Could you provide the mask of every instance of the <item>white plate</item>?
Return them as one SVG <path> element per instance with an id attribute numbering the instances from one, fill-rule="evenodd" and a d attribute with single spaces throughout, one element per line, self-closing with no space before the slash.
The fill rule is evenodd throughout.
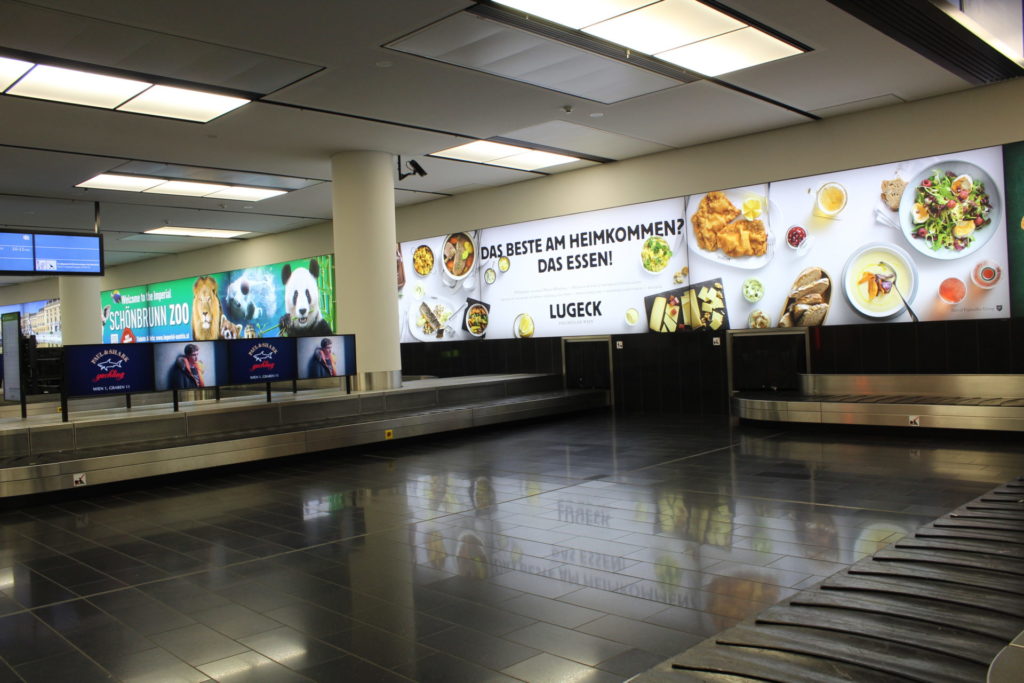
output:
<path id="1" fill-rule="evenodd" d="M 721 191 L 738 209 L 742 209 L 743 201 L 752 196 L 760 197 L 767 206 L 767 211 L 762 213 L 760 218 L 765 224 L 767 235 L 767 247 L 765 255 L 757 256 L 731 257 L 720 250 L 708 251 L 698 246 L 692 223 L 692 216 L 696 211 L 705 194 L 691 196 L 687 202 L 686 218 L 687 242 L 690 254 L 696 254 L 708 260 L 741 269 L 758 269 L 767 265 L 774 257 L 776 236 L 773 228 L 784 226 L 782 213 L 777 204 L 765 198 L 765 194 L 745 189 Z M 742 212 L 735 220 L 742 219 Z"/>
<path id="2" fill-rule="evenodd" d="M 974 253 L 986 244 L 997 230 L 1001 218 L 1002 208 L 999 187 L 988 173 L 978 166 L 970 162 L 955 160 L 944 160 L 929 165 L 916 174 L 906 187 L 902 196 L 899 209 L 900 223 L 900 231 L 913 249 L 931 258 L 943 260 L 959 259 Z M 931 176 L 935 169 L 945 172 L 950 171 L 958 176 L 966 174 L 983 183 L 990 200 L 991 209 L 989 213 L 990 223 L 974 233 L 976 239 L 966 248 L 960 251 L 945 248 L 938 251 L 933 251 L 926 240 L 912 237 L 911 232 L 917 229 L 912 218 L 912 211 L 915 200 L 916 189 L 923 180 Z"/>
<path id="3" fill-rule="evenodd" d="M 426 342 L 451 339 L 455 333 L 456 321 L 451 318 L 456 308 L 450 302 L 431 296 L 427 296 L 421 301 L 411 301 L 407 316 L 410 331 L 417 340 Z M 442 323 L 444 332 L 439 338 L 436 332 L 429 334 L 424 333 L 423 329 L 418 323 L 421 316 L 420 309 L 420 303 L 424 303 L 437 313 L 437 307 L 443 307 L 439 313 L 443 314 L 446 310 L 449 315 L 448 321 Z"/>
<path id="4" fill-rule="evenodd" d="M 912 305 L 917 293 L 919 277 L 917 267 L 910 255 L 902 248 L 893 244 L 877 242 L 864 245 L 856 250 L 847 261 L 842 274 L 843 290 L 848 302 L 853 309 L 864 316 L 877 319 L 892 318 L 902 313 L 906 308 L 896 292 L 892 292 L 889 299 L 891 305 L 883 310 L 875 310 L 865 307 L 853 291 L 857 285 L 855 280 L 860 275 L 853 270 L 854 263 L 868 252 L 876 252 L 879 258 L 896 267 L 902 266 L 909 274 L 910 282 L 906 282 L 906 278 L 897 278 L 896 285 L 908 304 Z"/>

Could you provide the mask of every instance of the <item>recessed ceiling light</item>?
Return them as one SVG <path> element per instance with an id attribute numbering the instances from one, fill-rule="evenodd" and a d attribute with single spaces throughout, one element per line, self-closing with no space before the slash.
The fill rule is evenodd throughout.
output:
<path id="1" fill-rule="evenodd" d="M 111 174 L 100 174 L 75 186 L 82 188 L 140 192 L 165 182 L 165 179 L 158 178 Z"/>
<path id="2" fill-rule="evenodd" d="M 480 163 L 486 163 L 502 157 L 506 157 L 524 151 L 524 149 L 510 145 L 482 140 L 476 141 L 432 153 L 433 156 Z"/>
<path id="3" fill-rule="evenodd" d="M 149 234 L 213 238 L 226 239 L 234 238 L 251 233 L 247 231 L 239 231 L 216 229 L 187 227 L 171 226 L 165 226 L 144 231 Z"/>
<path id="4" fill-rule="evenodd" d="M 431 156 L 481 163 L 520 170 L 533 171 L 573 162 L 580 160 L 576 157 L 546 152 L 502 143 L 480 140 L 432 153 Z"/>
<path id="5" fill-rule="evenodd" d="M 259 201 L 287 193 L 283 190 L 264 188 L 233 186 L 207 195 L 210 198 L 227 199 L 243 201 Z"/>
<path id="6" fill-rule="evenodd" d="M 251 101 L 244 98 L 216 94 L 189 89 L 162 85 L 156 85 L 120 106 L 118 110 L 201 122 L 205 123 Z"/>
<path id="7" fill-rule="evenodd" d="M 608 19 L 650 4 L 658 0 L 496 0 L 498 3 L 529 14 L 577 29 Z"/>
<path id="8" fill-rule="evenodd" d="M 80 183 L 76 187 L 97 189 L 142 192 L 246 201 L 258 201 L 287 193 L 287 191 L 272 188 L 241 186 L 229 186 L 224 184 L 189 181 L 143 176 L 137 176 L 105 173 Z"/>
<path id="9" fill-rule="evenodd" d="M 32 67 L 33 63 L 4 57 L 0 57 L 0 90 L 6 89 Z"/>
<path id="10" fill-rule="evenodd" d="M 150 83 L 142 81 L 98 74 L 72 69 L 41 65 L 36 65 L 7 90 L 8 94 L 41 99 L 112 109 L 149 87 Z"/>
<path id="11" fill-rule="evenodd" d="M 226 185 L 189 181 L 175 180 L 171 180 L 143 191 L 147 193 L 166 194 L 185 196 L 204 197 L 221 190 L 228 189 Z"/>
<path id="12" fill-rule="evenodd" d="M 657 57 L 706 76 L 715 76 L 801 53 L 800 49 L 786 43 L 757 29 L 749 27 L 658 54 Z"/>
<path id="13" fill-rule="evenodd" d="M 653 54 L 691 43 L 745 27 L 744 23 L 694 0 L 664 0 L 626 14 L 583 28 L 584 32 L 647 54 Z"/>
<path id="14" fill-rule="evenodd" d="M 543 169 L 574 162 L 579 160 L 578 158 L 552 153 L 534 150 L 525 150 L 524 152 L 496 160 L 490 163 L 510 168 L 531 171 Z"/>

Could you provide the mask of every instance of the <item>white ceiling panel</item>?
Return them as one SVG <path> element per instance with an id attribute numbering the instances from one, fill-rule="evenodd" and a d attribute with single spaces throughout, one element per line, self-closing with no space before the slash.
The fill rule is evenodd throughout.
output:
<path id="1" fill-rule="evenodd" d="M 152 240 L 137 233 L 166 223 L 270 233 L 302 228 L 331 218 L 330 157 L 345 150 L 379 150 L 420 162 L 429 175 L 395 178 L 395 205 L 402 206 L 540 177 L 533 173 L 428 157 L 430 153 L 477 139 L 505 137 L 545 147 L 616 160 L 804 123 L 815 118 L 896 104 L 972 87 L 969 83 L 824 0 L 723 0 L 723 4 L 811 47 L 811 52 L 725 75 L 720 85 L 708 80 L 686 83 L 463 12 L 473 0 L 304 0 L 300 10 L 276 0 L 179 0 L 170 4 L 131 0 L 0 0 L 0 54 L 30 53 L 197 82 L 274 93 L 206 124 L 0 95 L 0 226 L 91 230 L 95 202 L 99 202 L 102 228 L 110 232 L 110 264 L 198 248 L 193 240 Z M 302 189 L 259 202 L 87 190 L 74 185 L 100 173 L 125 171 L 276 188 L 271 176 L 285 177 Z M 595 164 L 584 161 L 551 170 L 560 173 Z M 421 56 L 383 47 L 396 42 Z M 439 61 L 456 57 L 463 67 Z"/>

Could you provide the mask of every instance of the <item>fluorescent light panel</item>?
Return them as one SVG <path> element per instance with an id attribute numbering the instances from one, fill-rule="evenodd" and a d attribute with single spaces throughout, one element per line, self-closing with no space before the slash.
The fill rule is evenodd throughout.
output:
<path id="1" fill-rule="evenodd" d="M 0 89 L 7 89 L 12 84 L 33 66 L 32 62 L 0 57 Z"/>
<path id="2" fill-rule="evenodd" d="M 584 32 L 647 54 L 653 54 L 742 28 L 747 24 L 693 0 L 664 0 L 624 15 L 584 28 Z"/>
<path id="3" fill-rule="evenodd" d="M 231 186 L 208 195 L 209 198 L 228 199 L 243 201 L 257 201 L 285 194 L 287 191 L 274 189 Z"/>
<path id="4" fill-rule="evenodd" d="M 75 186 L 92 189 L 99 189 L 141 192 L 166 181 L 164 179 L 110 174 L 100 174 Z"/>
<path id="5" fill-rule="evenodd" d="M 576 157 L 546 152 L 490 141 L 480 140 L 432 153 L 431 156 L 481 163 L 520 170 L 533 171 L 573 162 L 580 160 Z"/>
<path id="6" fill-rule="evenodd" d="M 8 94 L 109 109 L 114 108 L 148 88 L 152 84 L 142 81 L 103 75 L 65 68 L 41 65 L 36 65 L 17 82 L 7 90 Z"/>
<path id="7" fill-rule="evenodd" d="M 577 29 L 626 13 L 657 1 L 658 0 L 496 0 L 499 4 L 507 6 L 525 13 Z"/>
<path id="8" fill-rule="evenodd" d="M 156 85 L 119 107 L 118 110 L 201 122 L 206 122 L 248 103 L 247 99 L 202 92 L 178 87 Z"/>
<path id="9" fill-rule="evenodd" d="M 199 197 L 204 197 L 221 190 L 227 189 L 228 186 L 218 184 L 178 180 L 170 180 L 143 191 L 145 193 L 166 194 L 173 195 Z"/>
<path id="10" fill-rule="evenodd" d="M 751 27 L 746 28 L 658 54 L 659 58 L 707 76 L 715 76 L 800 53 L 799 49 Z"/>
<path id="11" fill-rule="evenodd" d="M 144 231 L 149 234 L 213 238 L 226 239 L 235 238 L 243 235 L 250 234 L 249 231 L 237 231 L 217 229 L 174 226 L 165 226 Z"/>
<path id="12" fill-rule="evenodd" d="M 258 201 L 288 193 L 284 190 L 243 186 L 231 186 L 222 184 L 158 178 L 152 177 L 115 174 L 100 174 L 75 186 L 83 188 L 141 192 L 196 197 L 203 197 L 244 201 Z"/>
<path id="13" fill-rule="evenodd" d="M 149 82 L 79 70 L 33 63 L 21 60 L 0 57 L 0 91 L 12 95 L 192 121 L 205 123 L 252 101 L 245 98 L 223 95 L 184 88 L 153 84 Z"/>
<path id="14" fill-rule="evenodd" d="M 706 76 L 715 76 L 800 53 L 802 50 L 696 0 L 495 0 L 501 4 L 566 26 L 636 51 L 651 55 Z"/>

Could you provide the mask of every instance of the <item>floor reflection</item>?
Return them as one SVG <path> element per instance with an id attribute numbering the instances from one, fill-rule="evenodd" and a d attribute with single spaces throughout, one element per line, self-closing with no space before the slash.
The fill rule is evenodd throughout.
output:
<path id="1" fill-rule="evenodd" d="M 600 414 L 423 438 L 170 482 L 158 480 L 115 492 L 96 489 L 90 496 L 0 512 L 0 681 L 81 679 L 280 680 L 533 680 L 564 676 L 580 681 L 621 681 L 861 559 L 998 483 L 1018 475 L 1019 447 L 999 440 L 930 442 L 914 434 L 772 432 L 754 426 L 731 432 L 723 421 L 628 418 Z"/>

